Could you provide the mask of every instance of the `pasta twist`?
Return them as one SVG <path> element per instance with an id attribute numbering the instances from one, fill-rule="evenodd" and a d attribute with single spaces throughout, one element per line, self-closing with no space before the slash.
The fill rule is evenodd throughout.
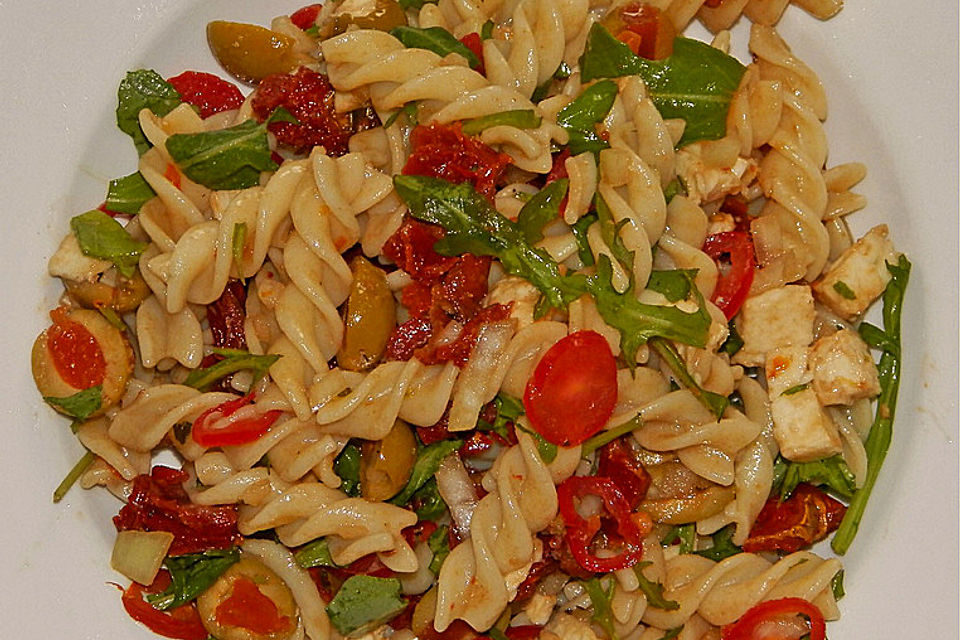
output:
<path id="1" fill-rule="evenodd" d="M 456 619 L 462 619 L 478 630 L 486 630 L 495 623 L 504 607 L 516 596 L 516 590 L 535 561 L 542 555 L 542 546 L 534 534 L 545 528 L 557 514 L 557 497 L 551 472 L 540 458 L 532 438 L 526 433 L 518 432 L 518 443 L 500 456 L 492 469 L 484 476 L 484 488 L 490 492 L 480 500 L 472 516 L 469 538 L 453 549 L 442 565 L 438 579 L 437 605 L 434 625 L 438 631 L 443 631 Z"/>

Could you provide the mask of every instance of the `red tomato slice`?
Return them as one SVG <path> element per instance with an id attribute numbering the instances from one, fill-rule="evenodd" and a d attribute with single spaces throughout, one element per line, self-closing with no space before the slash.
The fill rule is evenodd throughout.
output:
<path id="1" fill-rule="evenodd" d="M 217 76 L 205 72 L 191 71 L 185 71 L 179 75 L 168 79 L 180 95 L 182 100 L 198 108 L 201 117 L 206 118 L 216 113 L 239 108 L 245 98 L 235 85 Z"/>
<path id="2" fill-rule="evenodd" d="M 312 4 L 303 7 L 290 15 L 291 22 L 299 28 L 305 31 L 316 25 L 316 20 L 323 4 Z"/>
<path id="3" fill-rule="evenodd" d="M 191 603 L 165 611 L 160 611 L 144 600 L 144 595 L 159 593 L 165 590 L 171 583 L 169 573 L 162 569 L 152 584 L 146 587 L 134 582 L 123 593 L 122 602 L 125 609 L 131 617 L 161 636 L 178 640 L 205 640 L 210 636 L 203 625 L 195 604 Z"/>
<path id="4" fill-rule="evenodd" d="M 560 446 L 578 445 L 600 430 L 612 414 L 617 398 L 617 372 L 615 359 L 605 338 L 594 331 L 579 331 L 565 337 L 550 348 L 541 360 L 526 387 L 523 402 L 525 411 L 532 426 L 547 441 Z"/>
<path id="5" fill-rule="evenodd" d="M 744 303 L 753 281 L 756 266 L 753 243 L 748 233 L 737 231 L 728 231 L 715 234 L 706 238 L 701 250 L 717 263 L 720 272 L 717 284 L 711 299 L 723 312 L 728 321 L 734 317 Z"/>
<path id="6" fill-rule="evenodd" d="M 265 434 L 282 413 L 278 410 L 270 411 L 255 416 L 230 423 L 224 427 L 218 427 L 214 426 L 219 419 L 229 417 L 245 406 L 253 403 L 253 395 L 249 395 L 225 402 L 202 413 L 193 423 L 191 434 L 195 442 L 204 447 L 215 447 L 245 444 L 256 440 Z"/>
<path id="7" fill-rule="evenodd" d="M 801 598 L 793 597 L 767 601 L 759 603 L 745 613 L 737 622 L 723 627 L 721 631 L 722 640 L 762 640 L 763 637 L 756 634 L 763 623 L 781 617 L 795 615 L 803 615 L 809 619 L 810 629 L 809 640 L 825 640 L 825 620 L 819 609 L 814 605 Z"/>
<path id="8" fill-rule="evenodd" d="M 66 308 L 59 307 L 50 313 L 54 325 L 47 330 L 48 341 L 47 347 L 57 373 L 64 382 L 77 389 L 87 389 L 103 383 L 106 376 L 107 364 L 102 350 L 94 335 L 83 325 L 69 318 Z"/>

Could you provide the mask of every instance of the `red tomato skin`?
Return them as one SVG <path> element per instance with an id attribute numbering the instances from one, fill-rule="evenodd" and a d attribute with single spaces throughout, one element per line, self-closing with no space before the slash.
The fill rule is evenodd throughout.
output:
<path id="1" fill-rule="evenodd" d="M 702 251 L 714 260 L 721 269 L 717 284 L 711 299 L 724 314 L 728 321 L 738 313 L 749 293 L 753 280 L 756 266 L 753 243 L 748 233 L 738 231 L 728 231 L 711 235 L 705 239 Z M 727 273 L 722 272 L 727 256 L 730 264 Z"/>
<path id="2" fill-rule="evenodd" d="M 252 442 L 263 436 L 282 414 L 279 410 L 269 411 L 251 418 L 241 420 L 232 424 L 228 428 L 214 429 L 208 424 L 216 413 L 223 417 L 228 417 L 244 406 L 252 404 L 254 397 L 250 394 L 233 400 L 229 400 L 204 412 L 194 421 L 191 434 L 195 442 L 201 446 L 208 447 L 230 446 L 245 444 Z"/>
<path id="3" fill-rule="evenodd" d="M 234 581 L 231 595 L 216 607 L 214 615 L 219 623 L 225 626 L 239 627 L 261 635 L 274 634 L 292 630 L 295 623 L 288 617 L 279 615 L 277 606 L 270 598 L 264 595 L 250 578 L 241 576 Z"/>
<path id="4" fill-rule="evenodd" d="M 479 34 L 475 32 L 464 35 L 459 41 L 472 51 L 477 57 L 479 61 L 478 65 L 473 67 L 472 68 L 482 75 L 485 75 L 485 71 L 482 40 Z"/>
<path id="5" fill-rule="evenodd" d="M 563 338 L 550 348 L 540 361 L 526 387 L 523 402 L 528 419 L 536 431 L 549 442 L 559 446 L 570 446 L 580 444 L 600 430 L 612 414 L 617 398 L 617 376 L 616 361 L 605 338 L 595 331 L 578 331 Z"/>
<path id="6" fill-rule="evenodd" d="M 322 7 L 322 4 L 313 4 L 302 7 L 290 15 L 291 22 L 300 29 L 305 31 L 315 26 L 317 17 Z"/>
<path id="7" fill-rule="evenodd" d="M 767 620 L 787 615 L 803 615 L 809 618 L 810 624 L 809 640 L 826 640 L 825 621 L 819 609 L 814 605 L 801 598 L 789 597 L 759 603 L 742 615 L 737 622 L 721 627 L 721 640 L 756 640 L 755 631 Z"/>
<path id="8" fill-rule="evenodd" d="M 180 94 L 182 100 L 198 108 L 201 117 L 205 118 L 220 112 L 239 108 L 243 102 L 244 98 L 240 91 L 235 85 L 212 74 L 195 71 L 186 71 L 167 80 Z"/>
<path id="9" fill-rule="evenodd" d="M 159 635 L 177 640 L 206 640 L 209 636 L 201 621 L 194 602 L 166 611 L 161 611 L 155 608 L 142 597 L 146 594 L 153 594 L 162 592 L 171 584 L 169 573 L 165 570 L 161 570 L 152 584 L 146 587 L 134 582 L 123 592 L 122 603 L 129 616 Z"/>

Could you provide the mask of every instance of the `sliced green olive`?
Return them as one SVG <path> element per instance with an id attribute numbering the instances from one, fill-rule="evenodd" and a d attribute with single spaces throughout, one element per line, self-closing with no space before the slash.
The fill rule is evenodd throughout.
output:
<path id="1" fill-rule="evenodd" d="M 72 298 L 85 308 L 94 309 L 111 308 L 119 314 L 123 314 L 136 310 L 143 301 L 150 294 L 150 290 L 138 269 L 129 279 L 118 274 L 116 285 L 112 286 L 105 283 L 101 280 L 93 281 L 77 281 L 64 279 L 65 288 Z"/>
<path id="2" fill-rule="evenodd" d="M 362 256 L 356 256 L 350 264 L 354 279 L 343 312 L 345 328 L 342 346 L 337 354 L 338 365 L 342 368 L 354 371 L 368 370 L 377 364 L 385 351 L 389 338 L 396 325 L 396 306 L 392 293 L 387 284 L 384 272 Z"/>
<path id="3" fill-rule="evenodd" d="M 285 640 L 293 636 L 297 629 L 298 609 L 290 590 L 279 576 L 259 561 L 250 557 L 243 557 L 223 573 L 214 584 L 197 598 L 197 608 L 204 626 L 211 635 L 219 640 Z"/>
<path id="4" fill-rule="evenodd" d="M 384 501 L 394 496 L 403 489 L 410 477 L 417 453 L 416 442 L 412 429 L 403 421 L 398 419 L 386 437 L 378 441 L 366 441 L 361 447 L 360 478 L 363 498 L 374 501 Z"/>
<path id="5" fill-rule="evenodd" d="M 345 32 L 352 25 L 360 29 L 371 29 L 389 32 L 394 27 L 407 25 L 406 12 L 395 0 L 345 0 L 335 11 L 329 24 L 321 31 L 325 38 Z"/>
<path id="6" fill-rule="evenodd" d="M 66 311 L 61 309 L 53 313 L 58 322 L 39 335 L 33 346 L 31 358 L 33 376 L 38 389 L 43 396 L 53 398 L 66 398 L 97 385 L 101 386 L 101 407 L 89 417 L 100 415 L 120 400 L 133 369 L 134 355 L 131 347 L 124 334 L 103 317 L 99 312 L 85 309 Z M 62 333 L 64 328 L 75 325 L 81 327 L 78 331 L 92 337 L 94 343 L 90 344 L 83 339 L 74 341 L 67 338 L 52 339 L 56 331 Z M 62 406 L 53 403 L 54 409 L 70 415 Z M 86 380 L 82 385 L 78 380 Z"/>
<path id="7" fill-rule="evenodd" d="M 651 477 L 651 489 L 647 498 L 640 504 L 640 508 L 648 513 L 655 522 L 673 525 L 686 524 L 710 517 L 720 512 L 735 496 L 734 488 L 720 486 L 706 480 L 695 474 L 678 461 L 670 461 L 657 465 L 651 465 L 646 467 Z"/>
<path id="8" fill-rule="evenodd" d="M 238 79 L 246 83 L 255 84 L 268 75 L 279 73 L 289 73 L 300 65 L 294 51 L 295 40 L 288 36 L 257 25 L 224 21 L 212 21 L 207 26 L 207 34 L 208 42 L 215 57 L 225 70 Z"/>

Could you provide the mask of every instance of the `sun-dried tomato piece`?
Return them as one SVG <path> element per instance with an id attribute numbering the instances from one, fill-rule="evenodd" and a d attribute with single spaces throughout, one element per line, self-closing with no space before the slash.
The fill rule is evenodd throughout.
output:
<path id="1" fill-rule="evenodd" d="M 496 183 L 511 160 L 509 156 L 496 151 L 476 138 L 464 135 L 460 123 L 447 125 L 437 124 L 416 127 L 410 136 L 411 153 L 402 173 L 406 175 L 416 175 L 440 178 L 456 184 L 469 183 L 480 193 L 487 197 L 491 202 L 496 191 Z"/>
<path id="2" fill-rule="evenodd" d="M 416 281 L 428 286 L 432 285 L 456 262 L 457 258 L 441 256 L 434 250 L 434 244 L 446 234 L 442 227 L 421 222 L 411 217 L 406 217 L 400 227 L 387 241 L 382 250 L 383 255 L 396 263 L 399 268 L 405 271 Z"/>
<path id="3" fill-rule="evenodd" d="M 771 497 L 760 511 L 747 539 L 743 545 L 743 550 L 749 552 L 774 551 L 792 553 L 822 540 L 830 533 L 838 528 L 847 508 L 841 503 L 814 486 L 803 483 L 797 486 L 790 498 L 781 502 L 778 496 Z"/>
<path id="4" fill-rule="evenodd" d="M 456 340 L 442 345 L 433 345 L 429 344 L 415 353 L 416 357 L 425 364 L 438 364 L 448 362 L 452 362 L 459 367 L 463 367 L 467 362 L 483 325 L 506 320 L 510 314 L 510 307 L 496 304 L 480 310 L 478 314 L 465 324 Z"/>
<path id="5" fill-rule="evenodd" d="M 117 530 L 167 531 L 174 534 L 174 540 L 169 550 L 171 556 L 233 547 L 242 540 L 237 528 L 237 511 L 235 505 L 221 506 L 196 505 L 192 503 L 182 485 L 189 477 L 186 472 L 163 466 L 154 466 L 150 475 L 141 474 L 133 480 L 132 491 L 127 503 L 113 519 Z"/>
<path id="6" fill-rule="evenodd" d="M 297 123 L 277 121 L 270 124 L 268 128 L 276 136 L 278 143 L 290 148 L 296 153 L 305 153 L 316 146 L 323 146 L 329 155 L 338 156 L 348 153 L 348 140 L 355 132 L 368 128 L 376 120 L 367 109 L 357 113 L 337 113 L 334 107 L 334 89 L 326 76 L 301 66 L 294 74 L 272 74 L 261 80 L 251 102 L 251 106 L 259 121 L 263 122 L 279 107 L 285 108 L 297 119 Z"/>
<path id="7" fill-rule="evenodd" d="M 291 22 L 300 29 L 305 31 L 316 25 L 316 20 L 322 8 L 322 4 L 312 4 L 303 7 L 290 15 Z"/>
<path id="8" fill-rule="evenodd" d="M 198 108 L 200 117 L 206 118 L 216 113 L 233 109 L 237 109 L 242 105 L 244 97 L 236 85 L 212 74 L 194 71 L 185 71 L 179 75 L 169 78 L 168 82 L 176 89 L 183 101 Z"/>
<path id="9" fill-rule="evenodd" d="M 600 452 L 597 475 L 611 479 L 621 491 L 630 504 L 631 509 L 635 509 L 644 498 L 651 483 L 650 475 L 645 470 L 628 444 L 624 439 L 620 438 L 603 447 Z"/>
<path id="10" fill-rule="evenodd" d="M 229 281 L 220 297 L 206 307 L 206 315 L 213 339 L 213 346 L 222 348 L 247 349 L 244 326 L 245 320 L 245 307 L 247 292 L 243 282 L 234 279 Z"/>

